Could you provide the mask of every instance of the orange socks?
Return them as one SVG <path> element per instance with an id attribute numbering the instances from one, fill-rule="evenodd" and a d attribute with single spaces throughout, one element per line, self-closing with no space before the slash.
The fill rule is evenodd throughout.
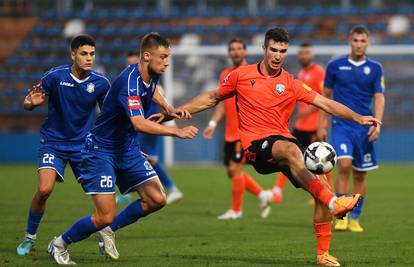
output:
<path id="1" fill-rule="evenodd" d="M 281 189 L 284 189 L 285 185 L 286 186 L 288 179 L 281 171 L 278 175 L 275 185 L 277 187 Z"/>
<path id="2" fill-rule="evenodd" d="M 324 253 L 329 251 L 330 246 L 331 234 L 331 229 L 332 221 L 328 221 L 330 222 L 318 223 L 314 223 L 314 229 L 316 234 L 317 242 L 317 255 L 320 255 Z"/>
<path id="3" fill-rule="evenodd" d="M 319 200 L 327 207 L 329 207 L 330 201 L 335 196 L 318 178 L 315 178 L 311 179 L 307 186 L 307 191 L 312 194 L 315 198 Z"/>
<path id="4" fill-rule="evenodd" d="M 232 210 L 236 212 L 237 212 L 241 211 L 243 199 L 243 195 L 245 188 L 245 180 L 243 174 L 241 175 L 232 177 Z"/>
<path id="5" fill-rule="evenodd" d="M 245 186 L 246 190 L 255 195 L 256 196 L 258 196 L 263 190 L 263 189 L 251 176 L 246 173 L 243 173 L 242 175 L 244 178 Z"/>

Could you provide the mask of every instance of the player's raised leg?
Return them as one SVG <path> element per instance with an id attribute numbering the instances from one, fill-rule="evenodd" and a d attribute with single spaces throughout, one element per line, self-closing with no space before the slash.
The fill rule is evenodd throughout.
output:
<path id="1" fill-rule="evenodd" d="M 26 232 L 25 237 L 23 241 L 17 248 L 17 255 L 27 255 L 30 251 L 34 244 L 36 240 L 36 234 L 45 210 L 46 206 L 46 202 L 48 198 L 52 192 L 56 181 L 57 174 L 55 169 L 49 168 L 44 168 L 39 170 L 38 174 L 39 176 L 37 189 L 32 199 L 30 206 L 27 222 Z"/>
<path id="2" fill-rule="evenodd" d="M 129 225 L 135 222 L 140 218 L 147 216 L 147 215 L 160 209 L 166 205 L 166 196 L 161 183 L 157 176 L 155 178 L 148 180 L 133 189 L 140 195 L 141 198 L 135 201 L 130 204 L 116 216 L 112 224 L 98 232 L 98 236 L 101 244 L 103 244 L 103 251 L 113 259 L 117 260 L 119 257 L 119 253 L 117 250 L 115 242 L 115 232 L 120 229 Z"/>
<path id="3" fill-rule="evenodd" d="M 299 186 L 309 192 L 314 197 L 328 207 L 332 215 L 338 218 L 341 218 L 345 216 L 347 212 L 351 211 L 356 205 L 360 199 L 360 195 L 336 197 L 332 192 L 327 185 L 326 185 L 308 170 L 305 167 L 302 153 L 297 145 L 290 141 L 278 140 L 273 143 L 271 154 L 272 153 L 273 160 L 282 166 L 287 166 L 292 175 L 292 177 Z"/>
<path id="4" fill-rule="evenodd" d="M 337 163 L 338 169 L 337 178 L 335 183 L 336 187 L 336 194 L 338 197 L 343 196 L 348 194 L 349 190 L 349 178 L 352 168 L 352 159 L 353 158 L 349 157 L 338 158 L 338 165 Z M 335 226 L 335 230 L 339 231 L 343 231 L 347 230 L 348 226 L 348 220 L 347 216 L 342 219 L 338 219 L 336 222 Z"/>

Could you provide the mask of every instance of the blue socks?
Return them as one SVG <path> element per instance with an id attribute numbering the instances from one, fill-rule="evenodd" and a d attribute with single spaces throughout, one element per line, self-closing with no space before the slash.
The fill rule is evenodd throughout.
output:
<path id="1" fill-rule="evenodd" d="M 160 180 L 164 187 L 168 190 L 170 190 L 176 186 L 162 165 L 158 162 L 153 166 Z"/>
<path id="2" fill-rule="evenodd" d="M 44 212 L 35 212 L 30 209 L 28 218 L 27 227 L 26 231 L 31 235 L 35 235 L 40 224 Z"/>
<path id="3" fill-rule="evenodd" d="M 100 230 L 92 223 L 91 216 L 87 216 L 82 218 L 76 222 L 61 236 L 64 242 L 68 245 L 72 243 L 80 241 L 87 238 L 92 234 Z M 114 231 L 133 223 L 138 220 L 138 219 L 147 215 L 143 210 L 141 204 L 141 200 L 136 200 L 129 205 L 117 215 L 110 227 Z"/>
<path id="4" fill-rule="evenodd" d="M 66 244 L 70 244 L 87 238 L 88 237 L 93 233 L 97 232 L 99 229 L 93 223 L 91 219 L 91 216 L 87 216 L 82 218 L 76 222 L 62 235 L 62 239 L 64 240 Z"/>
<path id="5" fill-rule="evenodd" d="M 365 198 L 365 196 L 361 196 L 360 200 L 356 207 L 352 210 L 350 214 L 350 218 L 356 220 L 358 219 L 362 211 L 363 206 Z"/>
<path id="6" fill-rule="evenodd" d="M 142 208 L 141 204 L 141 200 L 140 199 L 133 202 L 129 205 L 117 215 L 110 227 L 114 232 L 121 228 L 122 228 L 137 221 L 138 219 L 146 216 L 147 215 Z"/>

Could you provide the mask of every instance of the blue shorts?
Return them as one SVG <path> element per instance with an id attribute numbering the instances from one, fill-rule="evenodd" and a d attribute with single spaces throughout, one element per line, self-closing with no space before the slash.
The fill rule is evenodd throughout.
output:
<path id="1" fill-rule="evenodd" d="M 64 182 L 64 173 L 67 163 L 69 163 L 74 174 L 77 180 L 81 175 L 81 160 L 82 162 L 81 151 L 83 145 L 68 145 L 54 144 L 42 143 L 38 151 L 38 170 L 43 169 L 54 169 L 57 173 L 57 182 Z"/>
<path id="2" fill-rule="evenodd" d="M 158 178 L 157 174 L 150 164 L 142 154 L 139 149 L 140 148 L 134 146 L 124 153 L 110 153 L 91 148 L 87 146 L 82 151 L 82 158 L 83 174 L 79 180 L 86 194 L 111 194 L 115 193 L 115 183 L 122 194 L 126 194 L 141 184 L 151 179 Z"/>
<path id="3" fill-rule="evenodd" d="M 361 129 L 350 129 L 336 126 L 332 126 L 331 140 L 333 146 L 336 151 L 338 159 L 344 158 L 348 158 L 352 159 L 352 164 L 354 169 L 358 171 L 366 171 L 378 168 L 375 151 L 373 143 L 368 141 L 368 126 Z"/>

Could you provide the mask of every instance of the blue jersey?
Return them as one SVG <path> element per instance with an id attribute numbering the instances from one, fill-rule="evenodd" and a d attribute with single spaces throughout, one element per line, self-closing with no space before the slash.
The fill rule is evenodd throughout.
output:
<path id="1" fill-rule="evenodd" d="M 153 77 L 150 84 L 145 84 L 141 77 L 137 64 L 132 64 L 127 67 L 115 80 L 112 85 L 105 100 L 100 114 L 97 119 L 95 126 L 91 131 L 88 140 L 93 142 L 94 146 L 102 150 L 109 152 L 117 153 L 125 151 L 133 145 L 138 145 L 138 134 L 134 129 L 129 117 L 138 116 L 145 116 L 152 104 L 152 100 L 156 85 L 158 81 L 159 77 Z"/>
<path id="2" fill-rule="evenodd" d="M 385 89 L 384 79 L 382 66 L 377 62 L 367 58 L 361 62 L 355 62 L 349 59 L 348 56 L 342 56 L 329 62 L 326 71 L 324 87 L 332 90 L 334 100 L 343 104 L 361 115 L 372 115 L 372 100 L 375 93 L 383 93 Z M 366 127 L 360 125 L 355 122 L 333 116 L 333 125 L 356 128 L 358 129 Z"/>
<path id="3" fill-rule="evenodd" d="M 106 77 L 99 73 L 94 71 L 90 72 L 88 77 L 82 80 L 77 79 L 71 72 L 71 65 L 66 65 L 51 69 L 41 78 L 41 89 L 48 98 L 48 116 L 41 129 L 40 134 L 44 143 L 67 144 L 80 144 L 84 143 L 86 136 L 92 127 L 97 102 L 101 105 L 110 87 L 109 81 Z"/>

